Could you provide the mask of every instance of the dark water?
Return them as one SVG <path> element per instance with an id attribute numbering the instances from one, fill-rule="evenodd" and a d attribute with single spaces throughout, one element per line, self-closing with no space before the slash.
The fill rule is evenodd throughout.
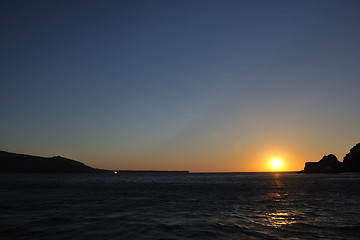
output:
<path id="1" fill-rule="evenodd" d="M 138 174 L 109 176 L 97 175 L 0 175 L 0 239 L 360 239 L 360 174 L 323 174 L 305 175 L 292 173 L 272 174 L 201 174 L 179 175 Z"/>

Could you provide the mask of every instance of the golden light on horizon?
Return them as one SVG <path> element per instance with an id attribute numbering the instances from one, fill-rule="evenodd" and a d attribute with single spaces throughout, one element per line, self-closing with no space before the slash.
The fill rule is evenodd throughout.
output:
<path id="1" fill-rule="evenodd" d="M 271 159 L 269 164 L 270 166 L 271 171 L 279 171 L 281 170 L 283 166 L 283 162 L 280 158 L 276 157 L 277 158 L 273 158 Z"/>

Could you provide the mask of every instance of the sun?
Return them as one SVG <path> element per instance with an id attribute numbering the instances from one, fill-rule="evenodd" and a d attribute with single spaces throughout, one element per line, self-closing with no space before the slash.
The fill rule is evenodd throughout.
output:
<path id="1" fill-rule="evenodd" d="M 283 163 L 281 159 L 277 158 L 272 158 L 270 161 L 270 166 L 271 170 L 276 171 L 281 170 Z"/>

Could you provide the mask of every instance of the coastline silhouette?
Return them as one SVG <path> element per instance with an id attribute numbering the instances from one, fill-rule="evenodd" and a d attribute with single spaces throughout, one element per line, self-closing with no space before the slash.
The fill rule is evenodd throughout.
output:
<path id="1" fill-rule="evenodd" d="M 105 173 L 110 174 L 133 173 L 189 173 L 189 171 L 167 171 L 145 170 L 111 170 L 99 169 L 88 166 L 81 162 L 59 156 L 49 157 L 44 157 L 0 151 L 0 173 Z M 348 152 L 341 163 L 334 154 L 324 155 L 320 161 L 316 162 L 306 162 L 304 169 L 299 173 L 330 173 L 353 172 L 360 172 L 360 143 L 358 143 Z"/>
<path id="2" fill-rule="evenodd" d="M 344 157 L 343 162 L 340 162 L 334 154 L 325 155 L 320 161 L 316 162 L 306 162 L 304 169 L 299 173 L 330 173 L 353 172 L 360 172 L 360 143 L 358 143 L 352 148 L 351 148 L 349 153 Z"/>
<path id="3" fill-rule="evenodd" d="M 99 169 L 88 166 L 81 162 L 59 156 L 49 157 L 44 157 L 28 155 L 24 154 L 12 153 L 4 151 L 0 151 L 0 173 L 95 173 L 114 174 L 137 173 L 179 173 L 183 174 L 190 173 L 187 171 L 167 171 L 145 170 L 111 170 Z"/>
<path id="4" fill-rule="evenodd" d="M 106 172 L 108 171 L 90 167 L 80 162 L 59 156 L 49 157 L 50 158 L 44 157 L 36 156 L 0 151 L 0 173 L 87 173 Z"/>

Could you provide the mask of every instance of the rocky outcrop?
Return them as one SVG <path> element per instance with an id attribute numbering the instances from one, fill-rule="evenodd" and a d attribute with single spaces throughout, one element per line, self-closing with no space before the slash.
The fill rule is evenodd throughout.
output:
<path id="1" fill-rule="evenodd" d="M 360 143 L 357 144 L 357 145 L 350 149 L 350 151 L 344 158 L 343 162 L 338 161 L 337 157 L 336 156 L 332 154 L 325 156 L 318 162 L 307 162 L 306 161 L 304 170 L 301 171 L 301 173 L 328 173 L 351 172 L 360 172 Z"/>
<path id="2" fill-rule="evenodd" d="M 351 172 L 360 172 L 360 143 L 359 143 L 353 147 L 350 151 L 344 158 L 343 163 L 344 171 Z"/>
<path id="3" fill-rule="evenodd" d="M 342 170 L 342 163 L 338 160 L 336 156 L 332 154 L 325 156 L 318 162 L 309 162 L 305 163 L 305 167 L 303 171 L 301 172 L 308 173 L 334 173 L 341 172 Z"/>

